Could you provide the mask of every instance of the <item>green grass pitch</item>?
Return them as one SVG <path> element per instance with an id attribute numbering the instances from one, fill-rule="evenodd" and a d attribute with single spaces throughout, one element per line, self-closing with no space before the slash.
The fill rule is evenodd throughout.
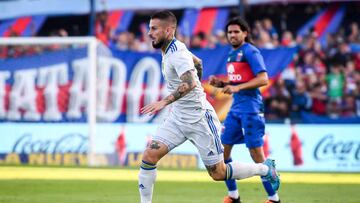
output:
<path id="1" fill-rule="evenodd" d="M 0 202 L 13 203 L 47 203 L 51 202 L 72 203 L 92 202 L 103 203 L 139 203 L 137 184 L 137 169 L 110 169 L 70 168 L 48 167 L 16 167 L 0 166 Z M 282 177 L 283 181 L 279 193 L 283 203 L 300 203 L 304 202 L 315 203 L 360 203 L 360 174 L 286 173 L 282 173 Z M 199 170 L 190 171 L 164 170 L 159 169 L 158 180 L 155 186 L 153 203 L 220 203 L 223 197 L 226 193 L 225 186 L 222 182 L 215 182 L 209 179 L 205 171 Z M 259 203 L 265 201 L 265 193 L 258 178 L 254 178 L 244 181 L 238 181 L 239 190 L 244 203 Z"/>

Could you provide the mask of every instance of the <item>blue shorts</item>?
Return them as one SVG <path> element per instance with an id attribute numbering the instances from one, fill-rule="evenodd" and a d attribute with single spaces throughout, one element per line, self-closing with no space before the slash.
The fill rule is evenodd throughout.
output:
<path id="1" fill-rule="evenodd" d="M 237 114 L 229 112 L 225 120 L 224 124 L 225 128 L 222 134 L 221 139 L 222 143 L 228 145 L 241 144 L 245 143 L 247 148 L 255 148 L 263 146 L 264 141 L 263 137 L 265 133 L 265 119 L 263 114 L 253 113 L 247 113 Z"/>

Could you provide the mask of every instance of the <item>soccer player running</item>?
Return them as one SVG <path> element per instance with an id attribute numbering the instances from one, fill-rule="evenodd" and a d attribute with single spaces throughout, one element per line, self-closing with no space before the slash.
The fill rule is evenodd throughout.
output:
<path id="1" fill-rule="evenodd" d="M 232 47 L 227 60 L 227 65 L 228 81 L 224 81 L 214 76 L 210 76 L 209 83 L 215 87 L 222 88 L 222 92 L 228 94 L 233 94 L 233 102 L 230 110 L 224 122 L 225 129 L 221 137 L 224 148 L 224 160 L 226 164 L 232 163 L 231 154 L 232 148 L 234 144 L 241 144 L 245 143 L 249 151 L 252 158 L 255 163 L 264 163 L 275 167 L 274 161 L 269 159 L 265 159 L 263 148 L 263 138 L 265 129 L 264 108 L 262 97 L 258 88 L 267 85 L 268 81 L 268 77 L 263 58 L 258 49 L 251 44 L 250 33 L 250 29 L 246 21 L 238 17 L 229 20 L 226 27 L 227 38 Z M 268 195 L 267 203 L 276 203 L 281 202 L 277 193 L 278 185 L 274 188 L 266 176 L 261 176 L 262 183 Z M 240 199 L 235 180 L 231 179 L 225 181 L 228 191 L 228 196 L 225 197 L 223 203 L 229 203 L 234 202 L 239 203 Z"/>
<path id="2" fill-rule="evenodd" d="M 266 177 L 266 179 L 273 184 L 275 190 L 279 181 L 275 168 L 269 163 L 249 164 L 234 162 L 226 165 L 223 160 L 223 150 L 219 136 L 220 130 L 220 123 L 213 108 L 206 99 L 204 92 L 197 74 L 202 71 L 201 60 L 196 57 L 189 52 L 185 45 L 174 38 L 177 25 L 176 17 L 169 11 L 161 11 L 154 14 L 150 20 L 148 34 L 152 41 L 152 47 L 162 50 L 162 73 L 165 79 L 167 87 L 172 93 L 161 100 L 147 105 L 141 109 L 142 113 L 151 115 L 161 110 L 167 105 L 172 104 L 169 115 L 164 122 L 158 129 L 151 142 L 146 148 L 143 154 L 139 175 L 139 187 L 141 203 L 151 203 L 153 190 L 157 172 L 156 167 L 157 162 L 170 151 L 187 140 L 193 143 L 198 150 L 210 176 L 215 180 L 219 181 L 231 179 L 243 179 L 257 175 Z"/>

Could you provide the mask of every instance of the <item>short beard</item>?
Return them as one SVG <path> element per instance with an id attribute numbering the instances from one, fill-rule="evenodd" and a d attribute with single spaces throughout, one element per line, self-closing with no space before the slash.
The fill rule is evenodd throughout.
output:
<path id="1" fill-rule="evenodd" d="M 239 48 L 242 44 L 240 43 L 236 43 L 238 44 L 232 44 L 230 45 L 234 48 L 232 49 L 235 49 Z"/>
<path id="2" fill-rule="evenodd" d="M 162 41 L 161 39 L 158 43 L 154 43 L 154 40 L 152 43 L 153 48 L 158 49 L 159 49 L 164 45 L 165 41 L 163 38 Z"/>

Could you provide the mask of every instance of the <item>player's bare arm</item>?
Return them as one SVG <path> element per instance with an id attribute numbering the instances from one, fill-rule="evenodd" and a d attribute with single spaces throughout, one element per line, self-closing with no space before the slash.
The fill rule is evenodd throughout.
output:
<path id="1" fill-rule="evenodd" d="M 194 65 L 197 71 L 197 74 L 200 81 L 202 78 L 203 71 L 203 67 L 202 60 L 194 55 L 193 54 L 193 59 Z"/>
<path id="2" fill-rule="evenodd" d="M 267 72 L 261 72 L 257 74 L 256 77 L 247 82 L 239 84 L 240 85 L 227 85 L 223 88 L 222 92 L 226 94 L 230 94 L 238 92 L 242 90 L 250 89 L 254 89 L 260 87 L 265 86 L 267 85 L 269 80 L 268 77 Z"/>
<path id="3" fill-rule="evenodd" d="M 182 82 L 180 84 L 178 88 L 172 93 L 170 95 L 159 101 L 148 105 L 144 107 L 141 109 L 141 113 L 145 114 L 149 114 L 151 115 L 162 109 L 167 105 L 172 103 L 184 96 L 188 93 L 193 89 L 194 89 L 196 85 L 195 78 L 195 72 L 194 70 L 190 70 L 186 72 L 180 77 L 180 78 Z"/>

